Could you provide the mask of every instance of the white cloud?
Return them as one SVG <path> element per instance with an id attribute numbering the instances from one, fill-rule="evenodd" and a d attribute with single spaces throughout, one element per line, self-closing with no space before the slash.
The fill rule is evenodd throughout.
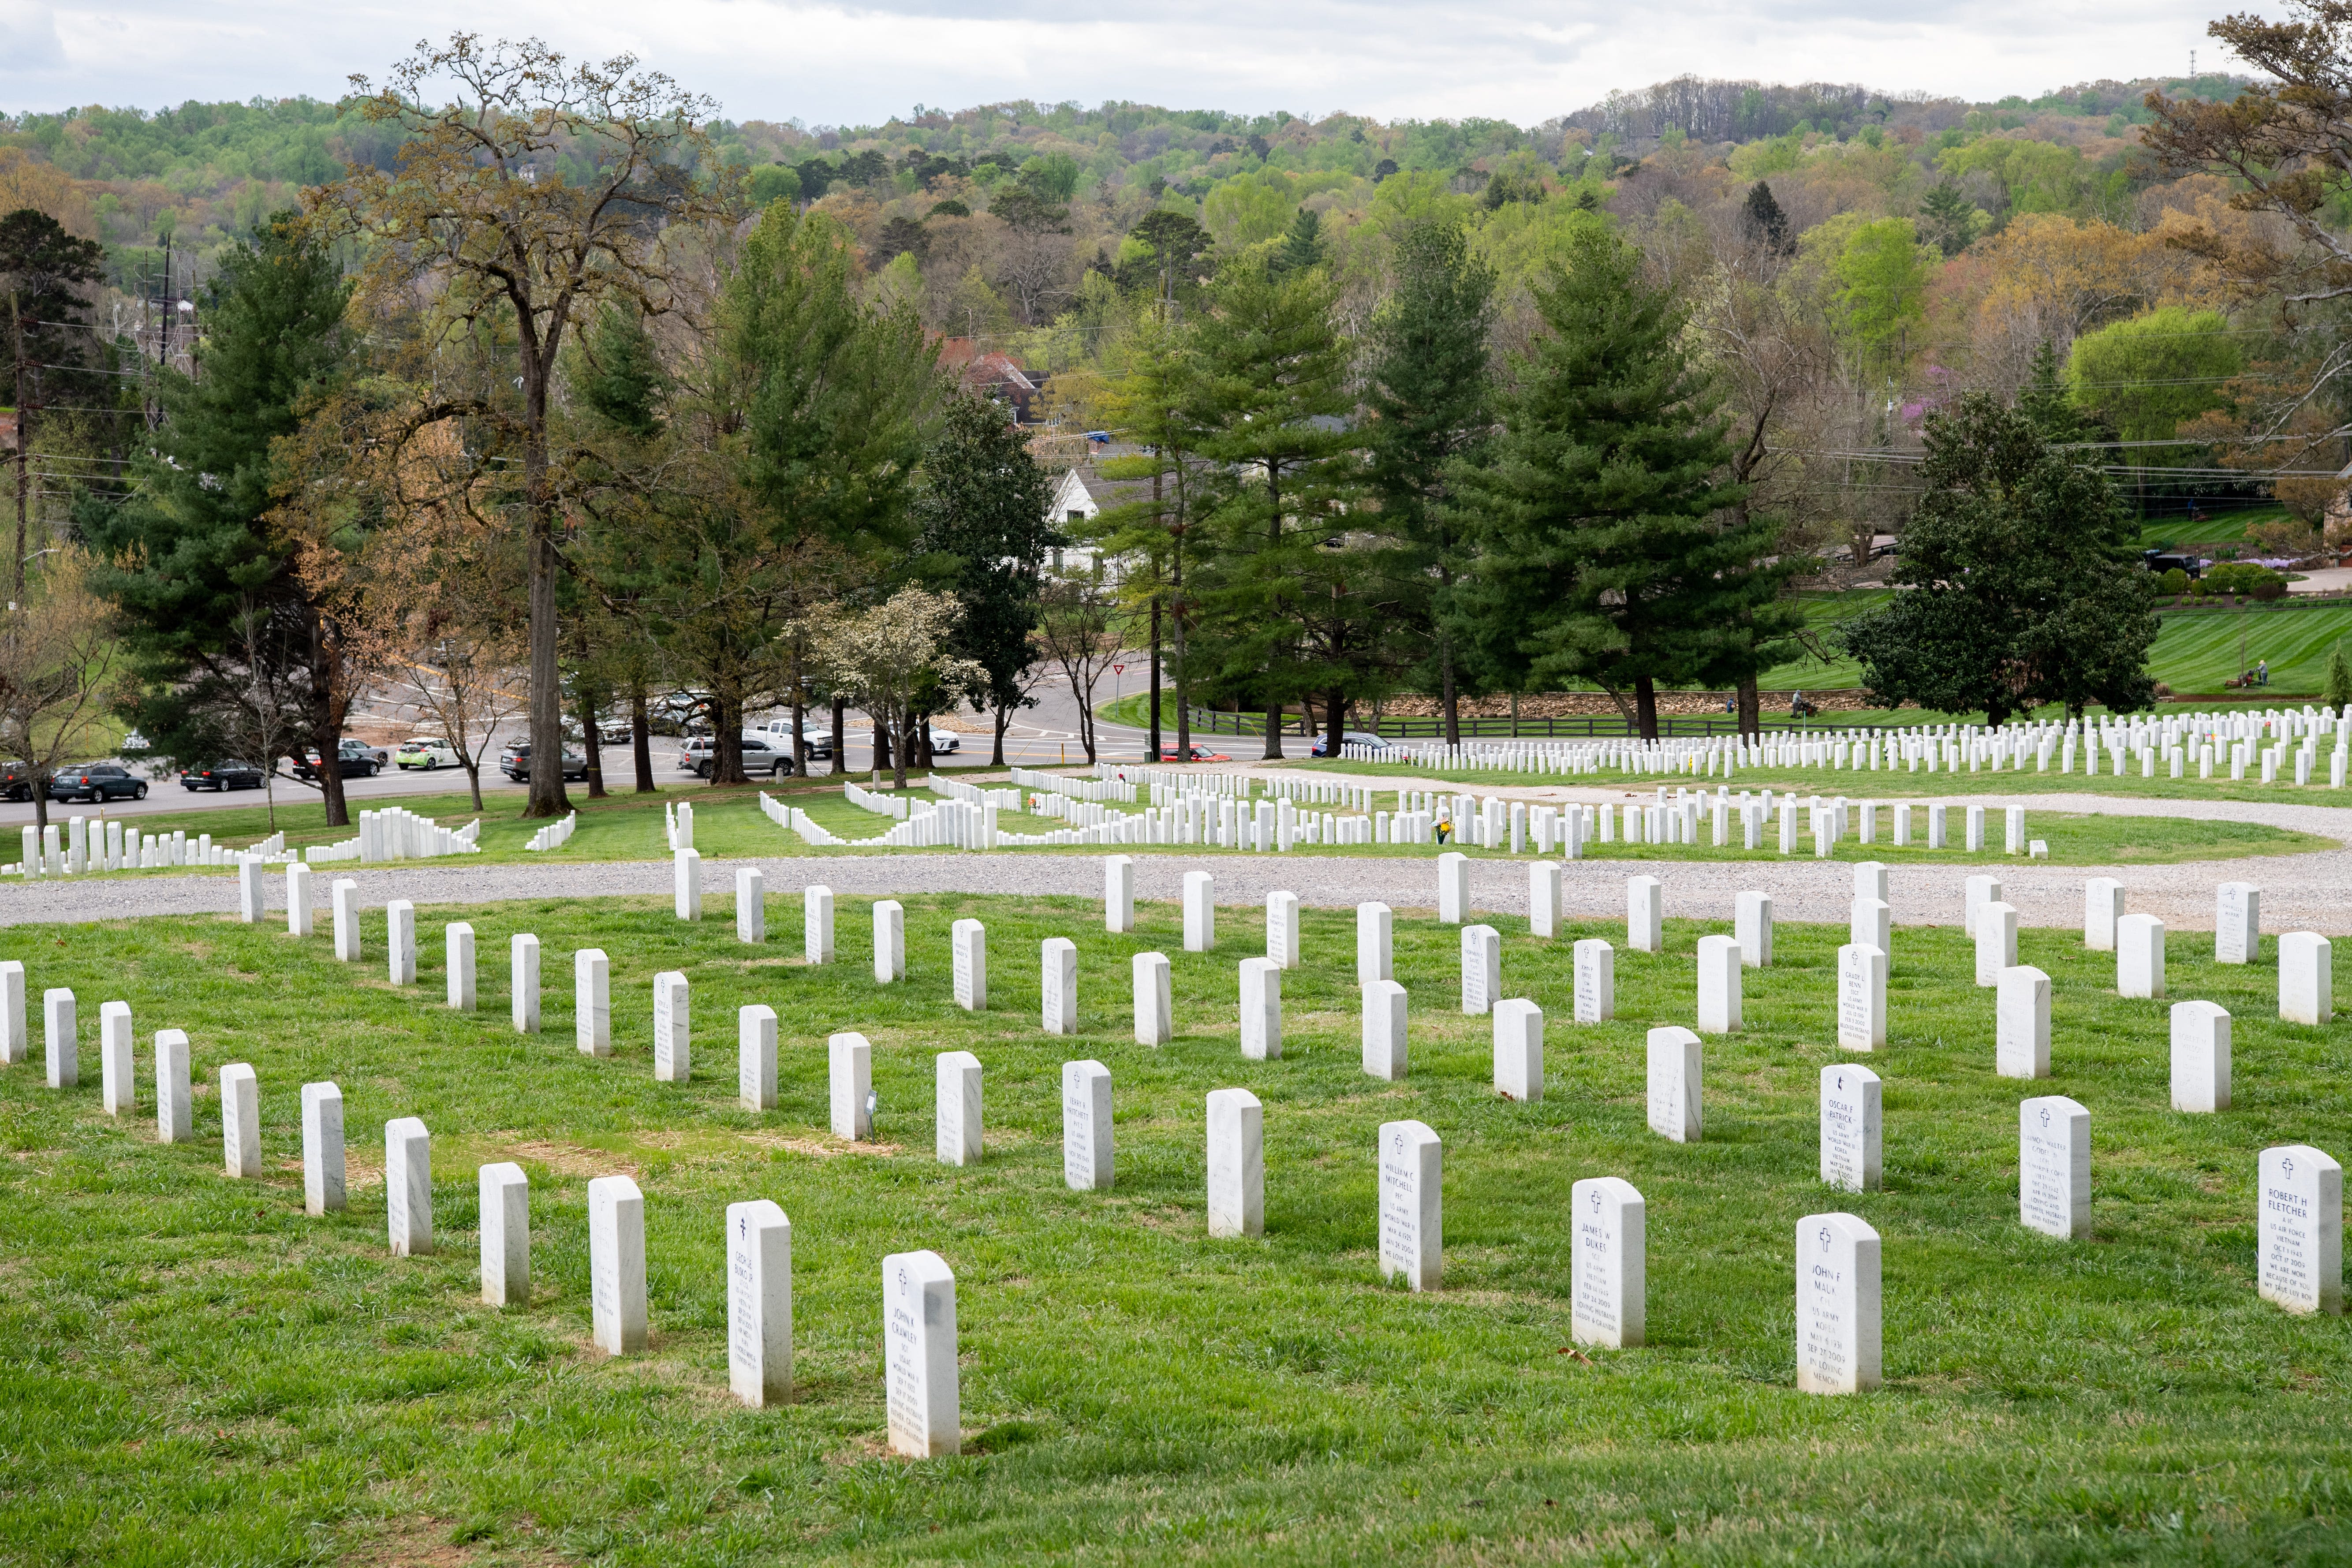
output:
<path id="1" fill-rule="evenodd" d="M 2226 63 L 2203 33 L 2213 1 L 2160 0 L 2142 7 L 1993 0 L 1974 8 L 1905 14 L 1858 0 L 1687 0 L 1669 12 L 1583 0 L 1535 11 L 1390 0 L 1303 0 L 1277 8 L 1235 0 L 1145 1 L 1088 13 L 1039 0 L 877 0 L 857 6 L 783 0 L 679 0 L 654 8 L 606 0 L 519 0 L 485 15 L 449 0 L 333 8 L 284 0 L 117 0 L 50 5 L 0 0 L 0 108 L 46 110 L 85 101 L 156 107 L 187 99 L 340 93 L 352 71 L 379 75 L 419 39 L 462 28 L 540 37 L 577 56 L 628 51 L 720 100 L 729 117 L 866 123 L 921 103 L 951 108 L 1011 98 L 1085 102 L 1124 98 L 1171 106 L 1431 117 L 1496 116 L 1528 123 L 1682 72 L 1790 81 L 1822 79 L 1982 98 L 2040 92 L 2080 80 L 2182 71 L 2193 47 L 2208 69 Z"/>

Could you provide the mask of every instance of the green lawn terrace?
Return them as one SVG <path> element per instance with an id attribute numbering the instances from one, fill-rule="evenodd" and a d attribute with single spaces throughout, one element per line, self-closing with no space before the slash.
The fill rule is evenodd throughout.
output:
<path id="1" fill-rule="evenodd" d="M 1329 766 L 1391 777 L 1410 776 L 1523 784 L 1665 776 L 1699 780 L 1750 775 L 1904 773 L 1938 780 L 2031 771 L 2039 778 L 2125 779 L 2276 784 L 2344 790 L 2352 746 L 2352 712 L 2302 707 L 2021 721 L 1998 728 L 1959 723 L 1767 732 L 1754 738 L 1731 736 L 1466 742 L 1458 746 L 1406 740 L 1378 747 L 1349 743 Z"/>
<path id="2" fill-rule="evenodd" d="M 1648 952 L 1616 921 L 1566 922 L 1552 941 L 1495 920 L 1499 992 L 1544 1010 L 1538 1098 L 1497 1094 L 1497 1019 L 1461 1010 L 1463 928 L 1400 916 L 1390 963 L 1411 1009 L 1402 1076 L 1364 1073 L 1354 912 L 1300 910 L 1297 966 L 1281 972 L 1280 1055 L 1244 1055 L 1238 960 L 1265 951 L 1253 911 L 1220 910 L 1214 951 L 1186 951 L 1179 910 L 1147 902 L 1120 933 L 1094 900 L 902 895 L 904 977 L 876 983 L 871 900 L 844 898 L 832 963 L 736 940 L 725 899 L 689 923 L 656 900 L 549 900 L 419 910 L 415 984 L 388 983 L 383 912 L 359 915 L 360 962 L 336 962 L 326 941 L 218 919 L 108 921 L 61 945 L 11 933 L 27 987 L 128 1006 L 133 1090 L 109 1113 L 101 1072 L 52 1089 L 35 1059 L 0 1068 L 0 1223 L 15 1482 L 0 1527 L 11 1561 L 743 1562 L 1370 1560 L 1519 1562 L 1610 1554 L 1690 1561 L 2331 1561 L 2351 1545 L 2337 1436 L 2352 1408 L 2352 1342 L 2340 1318 L 2284 1311 L 2260 1292 L 2264 1151 L 2340 1147 L 2351 1107 L 2342 1026 L 2281 1019 L 2277 942 L 2232 965 L 2205 932 L 2166 939 L 2169 994 L 2230 1015 L 2231 1096 L 2212 1113 L 2175 1106 L 2171 1001 L 2118 996 L 2116 959 L 2070 931 L 2020 931 L 2015 958 L 2049 977 L 2048 1078 L 2000 1076 L 1996 999 L 1959 930 L 1897 930 L 1879 1048 L 1838 1047 L 1838 927 L 1779 925 L 1767 966 L 1742 969 L 1739 1027 L 1702 1037 L 1681 1141 L 1653 1129 L 1650 1031 L 1696 1025 L 1701 944 L 1732 922 L 1666 921 Z M 1794 1296 L 1800 1224 L 1847 1213 L 1878 1237 L 1880 1386 L 1838 1399 L 1801 1393 Z M 959 1455 L 915 1461 L 890 1453 L 883 1260 L 921 1249 L 953 1273 Z M 749 1408 L 730 1392 L 730 1208 L 772 1201 L 790 1222 L 789 1397 Z M 1642 1343 L 1612 1348 L 1577 1323 L 1576 1186 L 1622 1181 L 1643 1204 Z M 586 948 L 607 955 L 608 1055 L 583 1053 L 572 987 L 550 984 L 532 1030 L 518 1031 L 505 963 L 484 963 L 474 1012 L 446 1006 L 446 927 L 465 921 L 485 958 L 531 934 L 555 978 Z M 1430 1289 L 1383 1278 L 1378 1134 L 1415 1121 L 1441 1143 Z M 2033 1228 L 2021 1108 L 2052 1095 L 2087 1112 L 2089 1194 L 2062 1237 Z M 1261 1108 L 1261 1230 L 1214 1236 L 1207 1097 L 1241 1089 Z M 644 1257 L 642 1337 L 596 1343 L 597 1182 L 636 1192 Z M 1878 1182 L 1850 1192 L 1824 1178 L 1823 1073 L 1864 1066 L 1880 1079 Z M 1107 1183 L 1073 1185 L 1066 1068 L 1091 1060 L 1108 1071 L 1114 1151 Z M 343 1207 L 305 1212 L 324 1146 L 305 1142 L 301 1085 L 337 1084 L 345 1142 Z M 185 1141 L 157 1142 L 150 1039 L 184 1030 L 194 1088 Z M 1045 1034 L 1034 955 L 1049 937 L 1076 949 L 1075 1032 Z M 871 1122 L 836 1133 L 833 1035 L 865 1038 Z M 1156 952 L 1171 974 L 1166 1042 L 1137 1043 L 1129 974 Z M 1578 942 L 1613 947 L 1613 1016 L 1574 1023 Z M 958 1005 L 950 954 L 959 921 L 982 922 L 992 960 L 984 1007 Z M 656 1078 L 656 976 L 691 991 L 689 1049 Z M 970 1137 L 967 1068 L 941 1105 L 940 1058 L 957 1051 L 979 1066 L 977 1161 L 940 1161 L 942 1125 Z M 391 1171 L 430 1198 L 430 1248 L 394 1255 Z M 251 1068 L 253 1158 L 225 1169 L 234 1065 Z M 775 1074 L 739 1072 L 741 1009 L 774 1013 Z"/>

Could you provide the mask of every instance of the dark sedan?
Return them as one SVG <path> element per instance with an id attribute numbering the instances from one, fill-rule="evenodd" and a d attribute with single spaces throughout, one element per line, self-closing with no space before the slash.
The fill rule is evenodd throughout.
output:
<path id="1" fill-rule="evenodd" d="M 530 746 L 527 742 L 509 746 L 500 756 L 499 767 L 511 781 L 526 784 L 530 776 Z M 584 780 L 587 776 L 585 753 L 565 751 L 562 758 L 562 777 L 567 780 Z"/>
<path id="2" fill-rule="evenodd" d="M 0 762 L 0 799 L 15 802 L 24 802 L 32 800 L 35 784 L 34 772 L 27 764 L 17 761 Z"/>
<path id="3" fill-rule="evenodd" d="M 262 788 L 265 783 L 263 769 L 239 761 L 228 760 L 207 766 L 184 768 L 181 771 L 180 781 L 184 788 L 192 791 L 205 789 L 225 792 L 231 790 Z"/>
<path id="4" fill-rule="evenodd" d="M 384 758 L 358 740 L 346 738 L 338 749 L 339 775 L 346 779 L 373 777 L 384 764 Z M 320 758 L 315 748 L 307 750 L 294 762 L 292 771 L 297 778 L 313 780 L 319 776 Z"/>
<path id="5" fill-rule="evenodd" d="M 110 799 L 143 799 L 149 791 L 146 783 L 115 763 L 92 763 L 66 768 L 52 777 L 49 786 L 50 797 L 62 801 L 82 800 L 99 804 Z"/>

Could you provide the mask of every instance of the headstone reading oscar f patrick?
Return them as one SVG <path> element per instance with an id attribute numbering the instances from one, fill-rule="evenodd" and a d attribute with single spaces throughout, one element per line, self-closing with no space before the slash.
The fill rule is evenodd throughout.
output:
<path id="1" fill-rule="evenodd" d="M 2342 1314 L 2344 1308 L 2342 1279 L 2342 1168 L 2336 1161 L 2311 1145 L 2292 1145 L 2263 1150 L 2258 1165 L 2258 1289 L 2260 1297 L 2294 1313 Z"/>
<path id="2" fill-rule="evenodd" d="M 609 1356 L 641 1354 L 647 1345 L 646 1271 L 643 1196 L 635 1183 L 625 1174 L 593 1178 L 588 1184 L 591 1257 L 592 1336 L 594 1343 Z"/>
<path id="3" fill-rule="evenodd" d="M 1206 1107 L 1207 1223 L 1212 1237 L 1255 1237 L 1264 1234 L 1263 1158 L 1263 1107 L 1258 1098 L 1244 1089 L 1223 1089 L 1209 1092 Z"/>
<path id="4" fill-rule="evenodd" d="M 1877 1191 L 1883 1186 L 1883 1085 L 1878 1076 L 1868 1068 L 1851 1064 L 1825 1065 L 1820 1072 L 1820 1177 L 1826 1185 L 1850 1192 Z"/>
<path id="5" fill-rule="evenodd" d="M 1442 1278 L 1443 1239 L 1442 1207 L 1442 1146 L 1437 1133 L 1419 1121 L 1410 1120 L 1382 1123 L 1379 1134 L 1379 1259 L 1383 1279 L 1402 1279 L 1409 1289 L 1419 1291 L 1436 1289 Z"/>
<path id="6" fill-rule="evenodd" d="M 2066 1096 L 2031 1097 L 2021 1102 L 2020 1134 L 2021 1224 L 2047 1235 L 2068 1239 L 2088 1235 L 2090 1228 L 2090 1125 L 2088 1110 Z"/>
<path id="7" fill-rule="evenodd" d="M 1572 1259 L 1571 1280 L 1571 1332 L 1576 1342 L 1614 1348 L 1633 1348 L 1644 1343 L 1646 1293 L 1645 1205 L 1641 1193 L 1621 1178 L 1604 1176 L 1577 1181 L 1571 1189 Z"/>
<path id="8" fill-rule="evenodd" d="M 1072 1191 L 1107 1191 L 1112 1186 L 1115 1172 L 1111 1075 L 1101 1061 L 1084 1059 L 1063 1063 L 1062 1079 L 1065 1184 Z"/>
<path id="9" fill-rule="evenodd" d="M 1800 1392 L 1830 1394 L 1862 1392 L 1878 1387 L 1881 1378 L 1880 1239 L 1877 1232 L 1860 1217 L 1841 1212 L 1809 1215 L 1796 1223 L 1795 1268 L 1797 1384 Z"/>
<path id="10" fill-rule="evenodd" d="M 793 1316 L 791 1226 L 784 1211 L 771 1199 L 730 1203 L 727 1211 L 730 1391 L 745 1405 L 757 1408 L 789 1401 L 793 1384 L 792 1328 Z"/>
<path id="11" fill-rule="evenodd" d="M 886 1331 L 886 1404 L 889 1445 L 894 1451 L 917 1458 L 958 1454 L 961 1447 L 955 1283 L 951 1270 L 934 1251 L 922 1250 L 889 1255 L 883 1261 Z"/>

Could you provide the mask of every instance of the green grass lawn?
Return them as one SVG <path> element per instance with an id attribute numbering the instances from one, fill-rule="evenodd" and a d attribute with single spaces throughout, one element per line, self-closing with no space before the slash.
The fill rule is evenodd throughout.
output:
<path id="1" fill-rule="evenodd" d="M 0 1417 L 11 1476 L 0 1503 L 0 1556 L 20 1563 L 1060 1562 L 2337 1563 L 2352 1552 L 2352 1330 L 2256 1300 L 2253 1174 L 2260 1148 L 2295 1140 L 2348 1152 L 2347 1030 L 2276 1024 L 2273 966 L 2215 967 L 2208 936 L 2170 939 L 2171 995 L 2215 999 L 2234 1013 L 2234 1109 L 2212 1117 L 2168 1110 L 2166 1005 L 2115 998 L 2111 963 L 2066 932 L 2026 931 L 2020 955 L 2053 977 L 2053 1079 L 2032 1087 L 1992 1076 L 1992 1004 L 1955 928 L 1898 932 L 1885 1052 L 1885 1191 L 1843 1195 L 1817 1182 L 1817 1071 L 1830 1061 L 1835 929 L 1783 925 L 1771 970 L 1747 974 L 1747 1032 L 1706 1042 L 1706 1142 L 1672 1145 L 1644 1128 L 1643 1031 L 1692 1016 L 1696 923 L 1670 923 L 1666 954 L 1619 953 L 1617 1023 L 1568 1025 L 1569 936 L 1622 934 L 1596 923 L 1539 943 L 1505 918 L 1504 987 L 1549 1012 L 1545 1099 L 1524 1106 L 1491 1093 L 1488 1020 L 1458 1016 L 1455 932 L 1401 918 L 1396 968 L 1413 995 L 1412 1077 L 1392 1086 L 1360 1074 L 1350 914 L 1304 910 L 1305 967 L 1287 976 L 1284 1059 L 1239 1058 L 1234 961 L 1260 949 L 1260 917 L 1228 909 L 1216 954 L 1181 953 L 1174 908 L 1146 905 L 1137 936 L 1106 937 L 1091 902 L 907 897 L 908 983 L 872 984 L 865 900 L 843 900 L 835 965 L 737 945 L 725 898 L 691 928 L 648 899 L 425 910 L 419 987 L 383 984 L 381 915 L 366 918 L 369 963 L 337 965 L 326 940 L 207 919 L 8 931 L 2 952 L 82 998 L 84 1087 L 47 1090 L 37 1060 L 0 1070 Z M 1792 1391 L 1792 1228 L 1825 1208 L 1859 1213 L 1884 1236 L 1885 1389 L 1831 1400 Z M 916 1463 L 883 1454 L 879 1260 L 926 1246 L 956 1270 L 965 1456 Z M 793 1220 L 795 1402 L 751 1413 L 725 1390 L 723 1205 L 764 1195 Z M 1648 1202 L 1649 1346 L 1623 1352 L 1570 1349 L 1569 1185 L 1596 1173 L 1629 1179 Z M 1412 1296 L 1377 1279 L 1373 1136 L 1382 1121 L 1424 1120 L 1445 1140 L 1444 1286 Z M 645 1192 L 652 1343 L 643 1358 L 607 1360 L 588 1344 L 586 1180 L 632 1173 Z M 2069 1093 L 2093 1111 L 2094 1236 L 2059 1243 L 2017 1224 L 2017 1101 L 2029 1092 Z M 1219 1086 L 1250 1087 L 1265 1102 L 1265 1237 L 1210 1241 L 1203 1227 L 1202 1100 Z M 512 1158 L 531 1175 L 534 1290 L 527 1307 L 478 1305 L 475 1169 Z M 1118 1101 L 1116 1189 L 1073 1194 L 1060 1179 L 1058 1068 L 1078 1056 L 1110 1066 Z M 433 1129 L 436 1255 L 396 1260 L 385 1249 L 381 1125 L 406 1114 Z M 297 1086 L 326 1077 L 343 1088 L 353 1183 L 348 1214 L 302 1215 Z M 930 1158 L 933 1056 L 971 1048 L 987 1071 L 986 1160 L 958 1171 Z M 853 1151 L 825 1132 L 824 1034 L 845 1027 L 874 1040 L 878 1143 Z M 164 1026 L 189 1030 L 200 1085 L 194 1144 L 154 1142 L 149 1039 Z M 673 966 L 691 976 L 698 1060 L 691 1082 L 657 1085 L 649 1072 L 649 979 Z M 734 1100 L 733 1009 L 756 1000 L 781 1014 L 781 1108 L 753 1114 Z M 223 1178 L 215 1079 L 233 1060 L 259 1074 L 265 1177 Z M 136 1116 L 101 1114 L 93 1027 L 100 1000 L 133 1005 L 142 1082 Z M 572 1049 L 568 953 L 591 943 L 613 955 L 614 1058 Z M 1055 1040 L 1036 1027 L 1036 942 L 1056 933 L 1080 942 L 1083 1036 Z M 1173 958 L 1179 1038 L 1147 1050 L 1127 1030 L 1128 955 L 1149 948 Z M 990 924 L 994 1011 L 964 1016 L 948 1002 L 948 924 L 969 914 Z M 545 943 L 547 1034 L 511 1033 L 500 955 L 521 929 Z M 479 933 L 482 1012 L 440 1007 L 441 925 L 462 914 Z"/>
<path id="2" fill-rule="evenodd" d="M 937 850 L 812 847 L 761 814 L 753 791 L 703 788 L 652 797 L 619 794 L 604 802 L 580 802 L 580 825 L 572 840 L 554 851 L 528 851 L 522 847 L 539 825 L 512 816 L 519 804 L 484 820 L 481 854 L 434 862 L 445 866 L 492 862 L 562 864 L 668 858 L 661 813 L 664 801 L 694 803 L 696 846 L 708 859 L 834 855 L 921 855 Z M 2257 825 L 2040 813 L 2028 817 L 2031 836 L 2047 840 L 2053 861 L 2064 864 L 2150 863 L 2336 848 L 2334 840 Z M 847 804 L 835 785 L 814 785 L 791 793 L 792 800 L 845 839 L 863 839 L 882 833 L 892 820 Z M 262 837 L 258 811 L 236 805 L 169 815 L 168 826 L 243 846 Z M 1836 847 L 1835 858 L 1935 862 L 1981 859 L 1961 849 L 1927 850 L 1923 818 L 1917 846 L 1897 850 L 1891 843 L 1892 814 L 1881 814 L 1882 843 L 1869 847 L 1849 841 Z M 1595 843 L 1588 850 L 1594 858 L 1756 858 L 1742 848 Z M 1300 846 L 1291 853 L 1303 856 L 1431 858 L 1444 851 L 1438 846 Z M 318 805 L 295 822 L 287 807 L 278 813 L 290 846 L 341 841 L 354 830 L 324 828 Z M 1862 781 L 1907 776 L 1837 773 L 1825 780 L 1790 771 L 1787 782 L 1806 791 L 1861 797 L 1874 794 Z M 454 826 L 472 818 L 464 796 L 418 799 L 408 807 Z M 1419 770 L 1384 765 L 1310 763 L 1299 765 L 1356 776 L 1422 776 Z M 1059 820 L 1005 812 L 998 820 L 1006 832 L 1038 833 L 1061 826 Z M 1245 853 L 1181 846 L 1127 846 L 1122 853 L 1194 857 Z M 1497 783 L 1496 775 L 1455 770 L 1443 774 L 1478 785 Z M 1085 854 L 1058 847 L 998 850 L 1003 854 Z M 121 876 L 188 875 L 185 869 Z M 1472 850 L 1474 856 L 1505 858 L 1504 852 Z M 1743 773 L 1740 787 L 1765 787 Z"/>
<path id="3" fill-rule="evenodd" d="M 2339 640 L 2352 635 L 2352 604 L 2340 601 L 2297 605 L 2289 598 L 2273 607 L 2250 604 L 2243 608 L 2168 611 L 2150 668 L 2155 677 L 2180 693 L 2220 693 L 2225 681 L 2266 658 L 2270 666 L 2270 685 L 2260 693 L 2280 701 L 2311 700 L 2323 691 L 2327 657 Z"/>

